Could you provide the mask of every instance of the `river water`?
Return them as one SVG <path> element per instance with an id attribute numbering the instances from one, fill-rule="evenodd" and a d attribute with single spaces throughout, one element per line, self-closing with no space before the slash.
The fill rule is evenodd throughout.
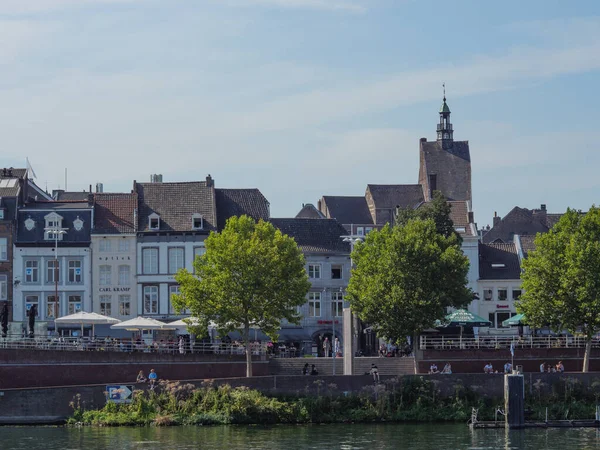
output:
<path id="1" fill-rule="evenodd" d="M 74 450 L 85 449 L 136 450 L 165 449 L 169 450 L 206 449 L 280 449 L 284 450 L 327 449 L 366 449 L 371 450 L 404 449 L 442 450 L 465 449 L 561 449 L 567 450 L 600 448 L 600 431 L 593 429 L 531 429 L 507 432 L 503 430 L 470 430 L 467 425 L 454 424 L 402 425 L 395 424 L 369 425 L 338 424 L 334 425 L 292 426 L 275 426 L 269 427 L 253 426 L 186 427 L 148 428 L 82 428 L 42 427 L 0 427 L 0 450 Z"/>

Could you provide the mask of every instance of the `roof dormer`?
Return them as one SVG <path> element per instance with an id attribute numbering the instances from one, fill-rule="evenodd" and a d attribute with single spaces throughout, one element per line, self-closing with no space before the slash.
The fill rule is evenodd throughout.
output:
<path id="1" fill-rule="evenodd" d="M 195 230 L 202 230 L 203 228 L 203 218 L 202 214 L 196 213 L 192 215 L 192 229 Z"/>
<path id="2" fill-rule="evenodd" d="M 63 234 L 65 234 L 60 231 L 63 230 L 62 223 L 63 225 L 63 217 L 55 212 L 52 212 L 44 217 L 45 221 L 44 236 L 44 240 L 63 240 Z"/>
<path id="3" fill-rule="evenodd" d="M 160 228 L 160 217 L 157 213 L 152 213 L 152 214 L 148 216 L 148 226 L 149 230 L 159 230 Z"/>

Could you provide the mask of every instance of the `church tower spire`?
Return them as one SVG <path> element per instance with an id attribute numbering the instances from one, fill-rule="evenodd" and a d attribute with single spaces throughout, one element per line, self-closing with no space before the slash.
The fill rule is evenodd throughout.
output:
<path id="1" fill-rule="evenodd" d="M 443 102 L 439 112 L 440 120 L 437 126 L 437 140 L 442 142 L 442 146 L 445 148 L 451 146 L 453 141 L 453 127 L 450 121 L 450 116 L 451 112 L 449 106 L 447 105 L 445 91 L 445 82 L 443 86 L 444 91 Z"/>

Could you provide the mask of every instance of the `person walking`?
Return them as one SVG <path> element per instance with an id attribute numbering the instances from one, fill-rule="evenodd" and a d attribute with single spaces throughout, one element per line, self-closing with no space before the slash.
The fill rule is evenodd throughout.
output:
<path id="1" fill-rule="evenodd" d="M 337 357 L 342 355 L 340 355 L 341 351 L 341 348 L 340 343 L 338 338 L 336 337 L 334 341 L 334 356 Z"/>
<path id="2" fill-rule="evenodd" d="M 328 338 L 329 337 L 325 337 L 323 344 L 324 355 L 325 357 L 329 357 L 331 352 L 331 343 Z"/>

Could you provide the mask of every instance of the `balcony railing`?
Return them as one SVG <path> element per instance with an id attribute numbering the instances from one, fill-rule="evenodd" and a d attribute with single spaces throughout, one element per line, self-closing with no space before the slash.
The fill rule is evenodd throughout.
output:
<path id="1" fill-rule="evenodd" d="M 453 128 L 452 124 L 442 124 L 438 123 L 437 126 L 437 131 L 452 131 L 453 129 Z"/>
<path id="2" fill-rule="evenodd" d="M 461 337 L 458 335 L 446 335 L 442 336 L 420 336 L 419 347 L 422 350 L 446 350 L 469 349 L 509 349 L 512 343 L 515 349 L 524 348 L 584 348 L 586 344 L 586 340 L 582 337 L 532 336 L 481 336 L 476 338 L 470 337 Z M 600 348 L 600 339 L 593 339 L 592 344 L 592 348 Z"/>

